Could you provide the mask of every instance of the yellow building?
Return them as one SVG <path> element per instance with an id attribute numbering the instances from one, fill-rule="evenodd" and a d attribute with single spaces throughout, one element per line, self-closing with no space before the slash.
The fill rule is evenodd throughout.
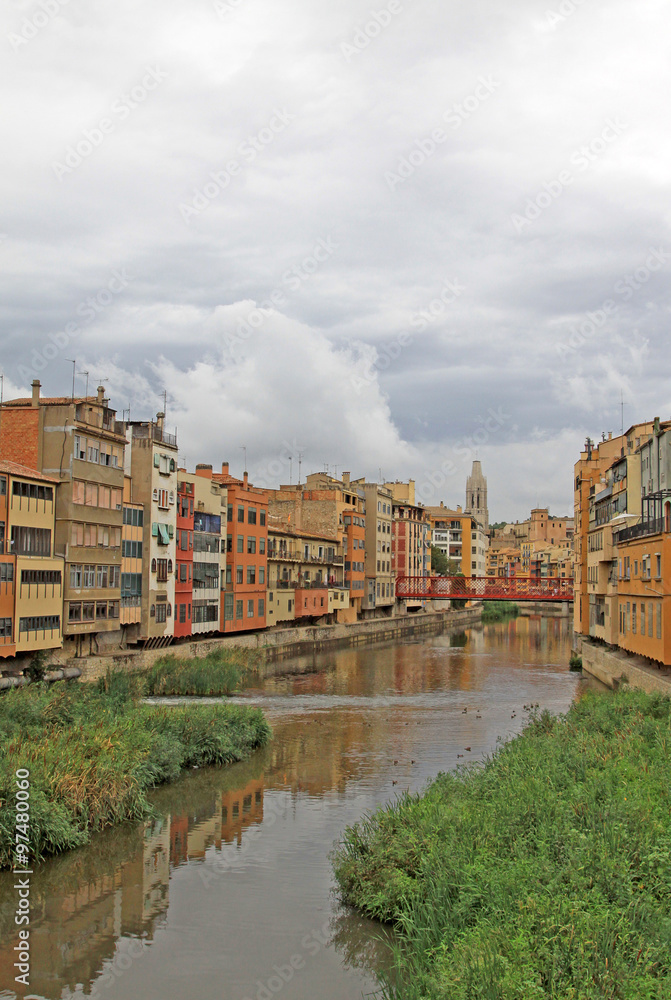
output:
<path id="1" fill-rule="evenodd" d="M 63 644 L 62 627 L 64 557 L 54 555 L 57 481 L 16 463 L 3 460 L 0 464 L 0 657 L 4 658 L 37 651 L 61 648 Z"/>
<path id="2" fill-rule="evenodd" d="M 316 533 L 297 527 L 289 520 L 284 520 L 276 514 L 269 514 L 268 532 L 267 625 L 288 624 L 302 618 L 331 622 L 347 622 L 356 620 L 355 614 L 350 608 L 350 594 L 344 579 L 344 560 L 341 542 L 337 536 Z"/>
<path id="3" fill-rule="evenodd" d="M 124 495 L 123 508 L 120 622 L 121 626 L 139 625 L 141 618 L 142 577 L 144 505 L 132 502 L 132 479 L 126 475 L 124 482 Z"/>

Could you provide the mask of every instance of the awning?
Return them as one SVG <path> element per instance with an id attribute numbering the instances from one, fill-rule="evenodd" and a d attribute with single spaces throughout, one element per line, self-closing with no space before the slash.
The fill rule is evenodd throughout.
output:
<path id="1" fill-rule="evenodd" d="M 169 537 L 168 526 L 159 522 L 158 526 L 159 532 L 159 544 L 165 545 L 169 545 Z"/>

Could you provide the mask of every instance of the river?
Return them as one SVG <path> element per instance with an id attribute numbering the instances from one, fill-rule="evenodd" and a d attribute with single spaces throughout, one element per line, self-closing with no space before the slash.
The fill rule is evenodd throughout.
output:
<path id="1" fill-rule="evenodd" d="M 39 865 L 31 881 L 31 988 L 14 993 L 11 875 L 0 877 L 0 998 L 27 996 L 49 1000 L 72 1000 L 90 995 L 117 1000 L 268 1000 L 356 1000 L 377 990 L 373 969 L 387 963 L 389 950 L 381 928 L 340 907 L 334 896 L 328 855 L 343 828 L 371 809 L 405 790 L 418 791 L 437 773 L 482 758 L 522 728 L 530 704 L 564 712 L 585 683 L 568 669 L 570 637 L 568 620 L 556 618 L 520 618 L 458 633 L 317 654 L 312 672 L 270 678 L 245 693 L 244 700 L 262 705 L 275 731 L 271 744 L 248 761 L 225 769 L 194 770 L 176 783 L 153 792 L 156 816 L 145 824 L 128 824 L 96 836 L 90 846 Z M 305 669 L 306 663 L 285 661 L 283 668 Z"/>

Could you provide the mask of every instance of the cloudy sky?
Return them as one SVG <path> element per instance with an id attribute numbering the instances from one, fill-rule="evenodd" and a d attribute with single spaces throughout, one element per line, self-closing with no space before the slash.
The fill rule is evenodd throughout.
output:
<path id="1" fill-rule="evenodd" d="M 669 112 L 671 11 L 668 0 L 468 0 L 341 0 L 336 4 L 307 0 L 98 0 L 6 0 L 0 18 L 4 157 L 0 195 L 0 343 L 5 399 L 24 391 L 39 376 L 48 395 L 71 391 L 73 357 L 93 387 L 102 378 L 115 408 L 145 419 L 167 402 L 167 422 L 177 428 L 184 462 L 230 460 L 233 473 L 242 471 L 244 445 L 251 477 L 272 486 L 311 470 L 416 479 L 425 502 L 463 503 L 465 477 L 477 453 L 488 476 L 491 518 L 523 518 L 536 503 L 567 513 L 572 506 L 572 465 L 586 436 L 620 428 L 622 396 L 625 422 L 671 414 L 668 332 L 671 265 Z"/>

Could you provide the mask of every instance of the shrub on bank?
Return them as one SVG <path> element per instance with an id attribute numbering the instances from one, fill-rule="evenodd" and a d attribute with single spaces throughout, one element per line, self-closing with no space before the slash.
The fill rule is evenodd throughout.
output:
<path id="1" fill-rule="evenodd" d="M 511 617 L 515 618 L 519 616 L 520 611 L 519 607 L 516 603 L 508 601 L 488 601 L 483 603 L 482 622 L 491 622 L 500 621 Z"/>
<path id="2" fill-rule="evenodd" d="M 347 831 L 333 858 L 342 899 L 375 919 L 394 922 L 401 932 L 396 982 L 387 981 L 383 995 L 406 1000 L 470 1000 L 488 997 L 504 1000 L 665 1000 L 671 991 L 671 699 L 628 691 L 615 694 L 588 694 L 563 717 L 535 716 L 521 735 L 499 749 L 485 764 L 438 777 L 423 795 L 406 795 Z"/>
<path id="3" fill-rule="evenodd" d="M 31 857 L 36 859 L 87 843 L 92 832 L 125 820 L 140 819 L 150 812 L 146 792 L 150 787 L 176 778 L 184 767 L 231 763 L 242 759 L 267 742 L 271 731 L 259 709 L 228 705 L 166 707 L 142 705 L 138 699 L 143 690 L 142 676 L 115 672 L 98 685 L 72 684 L 51 687 L 36 685 L 7 691 L 0 699 L 0 868 L 10 866 L 15 835 L 16 770 L 25 768 L 30 771 L 29 830 Z"/>
<path id="4" fill-rule="evenodd" d="M 246 682 L 253 674 L 258 664 L 259 657 L 257 653 L 242 649 L 226 649 L 220 648 L 212 651 L 202 658 L 179 659 L 171 653 L 161 658 L 143 674 L 145 692 L 149 695 L 213 696 L 230 694 Z"/>

